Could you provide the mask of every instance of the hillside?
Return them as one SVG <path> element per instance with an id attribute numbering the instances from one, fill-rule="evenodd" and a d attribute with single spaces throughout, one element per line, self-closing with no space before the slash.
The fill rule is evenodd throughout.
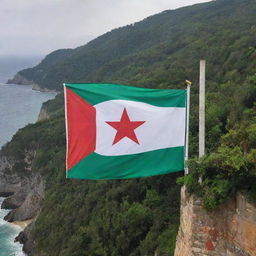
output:
<path id="1" fill-rule="evenodd" d="M 69 83 L 74 82 L 116 82 L 122 84 L 132 83 L 139 86 L 156 87 L 165 87 L 182 83 L 185 77 L 190 78 L 193 82 L 197 82 L 197 67 L 199 58 L 205 58 L 210 64 L 208 68 L 208 78 L 215 82 L 223 82 L 233 79 L 242 79 L 255 65 L 255 50 L 254 35 L 256 30 L 255 23 L 255 16 L 256 6 L 253 0 L 220 0 L 161 13 L 134 24 L 114 30 L 99 37 L 85 45 L 72 50 L 59 50 L 50 54 L 36 67 L 20 71 L 20 75 L 44 88 L 61 90 L 63 82 Z"/>
<path id="2" fill-rule="evenodd" d="M 256 147 L 255 143 L 256 97 L 256 46 L 255 42 L 256 22 L 256 5 L 254 0 L 218 0 L 172 11 L 167 11 L 148 18 L 138 23 L 114 30 L 74 50 L 61 50 L 50 54 L 36 67 L 20 71 L 19 75 L 45 88 L 61 90 L 63 82 L 111 82 L 158 88 L 183 88 L 184 79 L 192 80 L 192 108 L 190 134 L 190 155 L 194 157 L 197 153 L 198 72 L 199 58 L 207 59 L 207 100 L 206 126 L 207 158 L 199 163 L 197 158 L 190 162 L 191 174 L 179 182 L 187 184 L 189 190 L 203 198 L 204 206 L 211 209 L 222 203 L 241 189 L 250 194 L 251 200 L 256 199 L 255 182 Z M 7 202 L 19 202 L 7 218 L 11 221 L 37 217 L 35 222 L 18 238 L 25 243 L 25 248 L 29 255 L 66 256 L 106 256 L 173 255 L 179 223 L 180 186 L 176 184 L 176 180 L 183 172 L 151 178 L 114 181 L 81 181 L 65 179 L 65 134 L 63 104 L 63 95 L 59 94 L 56 99 L 43 105 L 49 119 L 25 127 L 16 134 L 11 142 L 4 146 L 0 153 L 0 192 L 16 192 Z M 201 186 L 197 180 L 203 174 L 204 182 Z M 24 190 L 20 189 L 19 184 L 24 184 Z M 39 183 L 40 191 L 36 188 Z"/>

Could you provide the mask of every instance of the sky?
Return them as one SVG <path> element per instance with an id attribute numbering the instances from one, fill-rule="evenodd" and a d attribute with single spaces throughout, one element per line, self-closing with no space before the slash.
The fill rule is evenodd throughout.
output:
<path id="1" fill-rule="evenodd" d="M 0 56 L 43 56 L 57 49 L 66 48 L 73 48 L 84 44 L 102 34 L 116 28 L 139 21 L 149 16 L 168 9 L 175 9 L 180 7 L 210 1 L 208 0 L 0 0 Z"/>

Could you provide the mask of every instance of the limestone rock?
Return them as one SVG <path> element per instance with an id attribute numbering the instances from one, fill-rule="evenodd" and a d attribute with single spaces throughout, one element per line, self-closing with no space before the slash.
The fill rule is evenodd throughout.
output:
<path id="1" fill-rule="evenodd" d="M 9 159 L 1 154 L 0 150 L 0 196 L 9 196 L 3 201 L 2 207 L 12 209 L 4 219 L 10 222 L 17 221 L 23 221 L 33 219 L 35 219 L 38 214 L 40 210 L 41 204 L 44 194 L 45 187 L 44 183 L 44 179 L 39 172 L 32 170 L 32 166 L 33 160 L 36 154 L 36 151 L 26 151 L 23 160 L 26 164 L 25 170 L 14 170 L 15 163 L 15 159 Z M 20 233 L 16 240 L 24 244 L 23 248 L 27 255 L 40 256 L 44 256 L 38 254 L 34 252 L 35 245 L 32 237 L 31 232 L 33 225 L 33 221 L 24 231 Z"/>
<path id="2" fill-rule="evenodd" d="M 45 109 L 42 107 L 39 114 L 38 119 L 38 121 L 42 121 L 48 119 L 50 116 L 46 109 Z"/>
<path id="3" fill-rule="evenodd" d="M 11 222 L 16 221 L 22 221 L 34 218 L 37 214 L 40 208 L 41 202 L 43 198 L 44 192 L 44 182 L 42 178 L 39 174 L 37 174 L 30 178 L 29 190 L 28 188 L 25 193 L 19 193 L 25 196 L 16 202 L 20 203 L 20 205 L 6 215 L 4 219 L 7 221 Z M 14 197 L 16 197 L 17 193 L 10 198 Z"/>
<path id="4" fill-rule="evenodd" d="M 213 211 L 209 212 L 203 209 L 199 199 L 194 196 L 190 196 L 186 191 L 184 186 L 181 191 L 181 210 L 180 227 L 176 243 L 175 256 L 256 256 L 256 205 L 249 203 L 245 195 L 241 193 L 238 194 L 236 198 L 231 200 Z"/>

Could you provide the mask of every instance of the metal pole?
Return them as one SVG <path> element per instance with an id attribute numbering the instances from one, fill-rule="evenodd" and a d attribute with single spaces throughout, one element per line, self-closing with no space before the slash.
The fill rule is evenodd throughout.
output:
<path id="1" fill-rule="evenodd" d="M 189 119 L 190 103 L 190 87 L 192 83 L 190 81 L 186 80 L 187 85 L 187 89 L 186 106 L 186 136 L 185 153 L 185 164 L 188 159 L 188 155 L 189 139 Z M 185 167 L 185 175 L 189 174 L 188 173 L 188 167 Z"/>
<path id="2" fill-rule="evenodd" d="M 205 71 L 206 61 L 204 60 L 200 60 L 200 70 L 199 89 L 199 158 L 205 155 Z"/>

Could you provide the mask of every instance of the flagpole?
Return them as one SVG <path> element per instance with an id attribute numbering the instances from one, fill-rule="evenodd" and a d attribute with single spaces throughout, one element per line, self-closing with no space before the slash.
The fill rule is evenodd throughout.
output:
<path id="1" fill-rule="evenodd" d="M 66 89 L 66 85 L 67 84 L 63 83 L 64 94 L 64 98 L 65 114 L 65 120 L 66 136 L 66 164 L 65 162 L 66 166 L 66 178 L 67 178 L 68 162 L 67 163 L 68 155 L 68 125 L 67 121 L 68 123 L 67 114 L 67 98 Z"/>
<path id="2" fill-rule="evenodd" d="M 188 80 L 186 80 L 187 88 L 186 106 L 186 136 L 185 153 L 185 175 L 189 174 L 188 173 L 188 166 L 187 168 L 186 163 L 188 160 L 188 155 L 189 139 L 189 120 L 190 104 L 190 87 L 192 83 Z"/>
<path id="3" fill-rule="evenodd" d="M 204 60 L 200 60 L 200 70 L 199 89 L 199 158 L 203 157 L 205 154 L 205 73 L 206 61 Z"/>
<path id="4" fill-rule="evenodd" d="M 206 61 L 204 60 L 200 60 L 200 69 L 199 88 L 199 161 L 205 154 L 205 77 Z M 201 185 L 202 181 L 202 176 L 200 176 L 199 178 L 199 182 Z"/>

